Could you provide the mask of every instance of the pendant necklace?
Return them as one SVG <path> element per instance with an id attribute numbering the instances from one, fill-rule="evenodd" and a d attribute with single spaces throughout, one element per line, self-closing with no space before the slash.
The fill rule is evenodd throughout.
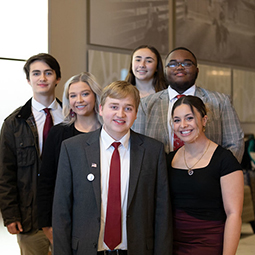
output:
<path id="1" fill-rule="evenodd" d="M 194 171 L 194 170 L 191 169 L 194 168 L 197 164 L 202 158 L 204 156 L 208 149 L 210 145 L 210 139 L 209 141 L 206 149 L 196 163 L 191 167 L 188 166 L 186 161 L 185 152 L 185 146 L 183 147 L 184 151 L 184 162 L 188 170 L 188 175 L 192 176 L 190 175 L 193 175 Z"/>

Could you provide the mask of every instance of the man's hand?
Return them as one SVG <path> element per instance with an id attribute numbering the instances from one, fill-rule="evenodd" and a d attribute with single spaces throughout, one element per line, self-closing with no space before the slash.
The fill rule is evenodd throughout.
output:
<path id="1" fill-rule="evenodd" d="M 7 226 L 8 232 L 12 234 L 20 234 L 18 233 L 23 232 L 22 226 L 20 222 L 18 221 L 16 222 L 14 222 L 8 225 Z"/>
<path id="2" fill-rule="evenodd" d="M 46 236 L 49 240 L 52 245 L 53 243 L 53 238 L 52 227 L 45 227 L 41 229 L 43 230 L 43 231 Z"/>

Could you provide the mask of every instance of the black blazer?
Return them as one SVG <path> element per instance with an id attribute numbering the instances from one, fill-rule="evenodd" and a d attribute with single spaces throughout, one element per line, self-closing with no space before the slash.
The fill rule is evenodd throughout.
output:
<path id="1" fill-rule="evenodd" d="M 59 157 L 62 141 L 68 138 L 75 136 L 79 132 L 74 128 L 74 124 L 70 125 L 65 125 L 61 123 L 52 127 L 48 135 L 44 148 L 42 159 L 42 163 L 38 179 L 37 197 L 38 213 L 38 228 L 48 227 L 52 226 L 52 208 L 56 177 Z"/>

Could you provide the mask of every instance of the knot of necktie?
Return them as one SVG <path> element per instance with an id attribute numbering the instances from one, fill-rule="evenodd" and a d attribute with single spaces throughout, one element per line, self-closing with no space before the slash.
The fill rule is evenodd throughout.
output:
<path id="1" fill-rule="evenodd" d="M 178 99 L 185 96 L 184 94 L 180 94 L 175 97 Z"/>
<path id="2" fill-rule="evenodd" d="M 50 114 L 50 108 L 45 108 L 43 109 L 46 114 L 46 115 Z"/>
<path id="3" fill-rule="evenodd" d="M 113 142 L 112 145 L 115 149 L 119 149 L 118 148 L 121 143 L 119 142 Z"/>

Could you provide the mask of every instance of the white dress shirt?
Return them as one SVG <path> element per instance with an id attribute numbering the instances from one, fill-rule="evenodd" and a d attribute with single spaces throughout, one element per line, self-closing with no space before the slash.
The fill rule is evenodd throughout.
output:
<path id="1" fill-rule="evenodd" d="M 101 185 L 101 224 L 99 237 L 98 244 L 98 251 L 109 250 L 108 246 L 104 242 L 104 235 L 106 212 L 107 208 L 108 188 L 109 179 L 110 165 L 112 154 L 115 148 L 110 145 L 114 142 L 120 142 L 121 144 L 118 148 L 120 156 L 121 170 L 121 194 L 122 228 L 122 241 L 115 249 L 127 250 L 127 238 L 126 217 L 127 209 L 128 189 L 129 185 L 130 165 L 130 140 L 129 142 L 130 135 L 130 131 L 123 137 L 119 141 L 115 141 L 102 127 L 100 138 L 100 153 Z"/>
<path id="2" fill-rule="evenodd" d="M 172 113 L 172 108 L 174 104 L 177 100 L 176 96 L 179 95 L 180 95 L 177 91 L 171 88 L 171 86 L 168 86 L 169 101 L 168 116 L 168 130 L 170 145 L 170 151 L 174 151 L 173 150 L 174 134 L 172 120 L 171 111 Z M 184 95 L 190 95 L 194 96 L 195 94 L 196 86 L 194 85 L 191 87 L 183 93 L 181 94 Z"/>
<path id="3" fill-rule="evenodd" d="M 55 98 L 54 101 L 47 107 L 46 107 L 37 101 L 33 98 L 32 99 L 32 112 L 36 123 L 39 141 L 38 140 L 39 144 L 40 153 L 42 152 L 43 140 L 43 131 L 44 125 L 46 118 L 46 114 L 43 109 L 46 108 L 50 108 L 51 110 L 50 112 L 52 116 L 53 124 L 55 125 L 61 123 L 63 120 L 62 109 L 58 102 L 57 102 Z"/>

